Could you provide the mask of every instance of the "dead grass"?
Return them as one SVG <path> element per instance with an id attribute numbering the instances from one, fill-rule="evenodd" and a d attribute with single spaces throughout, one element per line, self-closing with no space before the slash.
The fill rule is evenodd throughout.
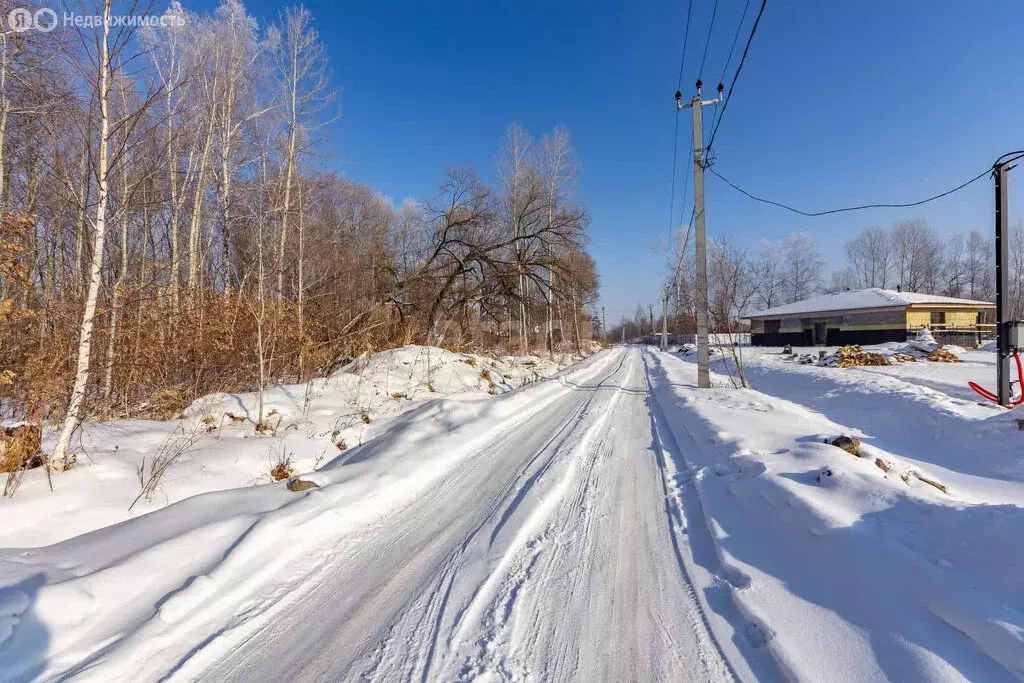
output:
<path id="1" fill-rule="evenodd" d="M 497 388 L 494 382 L 491 374 L 489 369 L 484 368 L 481 373 L 481 377 L 487 382 L 488 386 L 488 394 L 494 395 L 498 393 Z"/>

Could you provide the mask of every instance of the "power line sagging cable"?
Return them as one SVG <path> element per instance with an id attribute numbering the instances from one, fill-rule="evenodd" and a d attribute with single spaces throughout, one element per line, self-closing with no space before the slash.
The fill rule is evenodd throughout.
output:
<path id="1" fill-rule="evenodd" d="M 712 168 L 707 168 L 709 172 L 720 179 L 735 190 L 753 200 L 778 207 L 806 217 L 815 217 L 839 213 L 875 208 L 902 208 L 918 206 L 947 196 L 965 188 L 980 179 L 991 173 L 992 169 L 988 168 L 965 182 L 951 189 L 922 200 L 902 203 L 875 203 L 858 205 L 813 212 L 804 211 L 781 202 L 759 197 L 745 190 L 723 176 Z"/>

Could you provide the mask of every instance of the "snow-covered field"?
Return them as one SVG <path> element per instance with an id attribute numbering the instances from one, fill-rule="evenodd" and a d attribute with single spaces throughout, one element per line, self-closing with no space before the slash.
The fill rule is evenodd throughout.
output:
<path id="1" fill-rule="evenodd" d="M 743 577 L 735 594 L 743 610 L 763 617 L 777 658 L 795 677 L 811 680 L 1004 680 L 1024 677 L 1024 552 L 1016 541 L 1024 532 L 1024 433 L 1017 428 L 1016 416 L 979 398 L 965 385 L 968 380 L 994 385 L 994 353 L 966 352 L 964 364 L 908 363 L 884 367 L 827 368 L 784 361 L 779 349 L 745 349 L 746 376 L 756 390 L 689 391 L 695 367 L 665 361 L 661 393 L 675 395 L 670 421 L 691 461 L 723 562 Z M 823 442 L 842 434 L 857 436 L 864 443 L 860 459 Z M 713 362 L 719 386 L 728 386 L 727 356 Z M 923 482 L 915 473 L 948 486 L 948 495 Z M 887 474 L 876 464 L 876 458 L 892 466 Z"/>
<path id="2" fill-rule="evenodd" d="M 267 406 L 282 415 L 276 436 L 253 436 L 252 424 L 231 422 L 208 433 L 165 491 L 174 504 L 153 500 L 118 524 L 140 487 L 133 471 L 155 422 L 99 426 L 124 433 L 116 454 L 102 450 L 116 432 L 88 434 L 95 462 L 53 495 L 30 479 L 0 513 L 34 516 L 47 547 L 17 548 L 10 539 L 32 539 L 32 520 L 17 521 L 0 548 L 0 680 L 466 680 L 1024 680 L 1024 435 L 1012 414 L 975 399 L 965 382 L 994 383 L 993 353 L 967 351 L 964 364 L 908 363 L 888 367 L 834 368 L 795 364 L 771 349 L 744 349 L 750 390 L 731 389 L 724 357 L 713 361 L 715 389 L 697 391 L 691 359 L 638 347 L 618 347 L 515 391 L 489 396 L 490 384 L 400 413 L 392 394 L 412 392 L 414 402 L 445 391 L 440 369 L 433 388 L 382 384 L 377 371 L 364 396 L 346 378 L 306 402 L 305 390 L 275 389 Z M 296 472 L 309 472 L 344 414 L 357 419 L 337 430 L 350 449 L 331 452 L 307 478 L 319 487 L 299 494 L 277 484 L 243 486 L 269 470 L 263 444 L 282 439 L 296 452 Z M 219 424 L 220 416 L 253 408 L 245 398 L 222 397 L 191 408 L 182 424 Z M 68 490 L 122 496 L 112 510 L 79 523 L 90 512 Z M 482 368 L 453 359 L 449 384 L 477 382 Z M 861 439 L 861 458 L 826 443 L 843 434 Z M 125 458 L 111 483 L 93 469 Z M 195 494 L 207 469 L 220 484 Z"/>

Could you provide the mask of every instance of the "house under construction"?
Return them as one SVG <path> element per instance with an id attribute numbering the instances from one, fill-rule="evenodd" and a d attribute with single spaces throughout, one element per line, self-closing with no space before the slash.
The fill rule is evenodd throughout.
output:
<path id="1" fill-rule="evenodd" d="M 979 344 L 983 336 L 994 332 L 994 304 L 989 302 L 874 288 L 817 296 L 803 301 L 776 307 L 746 316 L 751 322 L 751 344 L 755 346 L 798 346 L 862 344 L 905 341 L 923 327 L 929 328 L 938 341 L 971 347 Z"/>

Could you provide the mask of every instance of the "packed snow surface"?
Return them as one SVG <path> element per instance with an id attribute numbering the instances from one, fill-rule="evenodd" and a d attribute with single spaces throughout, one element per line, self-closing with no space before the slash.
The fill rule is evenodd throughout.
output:
<path id="1" fill-rule="evenodd" d="M 1024 437 L 1012 414 L 971 400 L 957 388 L 965 376 L 985 383 L 992 366 L 985 352 L 964 352 L 965 363 L 837 369 L 795 364 L 773 351 L 742 349 L 753 389 L 731 388 L 736 371 L 730 352 L 715 355 L 712 390 L 697 390 L 691 359 L 638 347 L 616 347 L 546 379 L 491 397 L 484 391 L 425 402 L 392 418 L 375 436 L 300 476 L 319 487 L 296 494 L 282 482 L 207 492 L 42 548 L 0 548 L 0 680 L 509 680 L 513 681 L 874 680 L 1013 681 L 1024 677 L 1024 495 Z M 827 443 L 842 434 L 861 440 L 859 458 Z M 187 412 L 184 421 L 217 414 L 206 406 Z M 234 452 L 252 442 L 234 440 Z"/>

